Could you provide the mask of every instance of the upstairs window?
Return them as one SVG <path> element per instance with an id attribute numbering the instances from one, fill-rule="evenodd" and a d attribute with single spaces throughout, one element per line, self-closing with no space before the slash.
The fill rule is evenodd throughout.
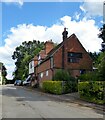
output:
<path id="1" fill-rule="evenodd" d="M 30 64 L 30 69 L 32 69 L 32 61 Z"/>
<path id="2" fill-rule="evenodd" d="M 54 66 L 54 62 L 53 57 L 51 57 L 50 62 L 50 67 L 53 68 Z"/>
<path id="3" fill-rule="evenodd" d="M 68 53 L 68 62 L 73 63 L 78 63 L 80 58 L 82 58 L 82 53 L 69 52 Z"/>

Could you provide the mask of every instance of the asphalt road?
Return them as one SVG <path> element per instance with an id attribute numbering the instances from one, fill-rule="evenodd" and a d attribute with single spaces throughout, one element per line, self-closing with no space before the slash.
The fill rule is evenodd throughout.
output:
<path id="1" fill-rule="evenodd" d="M 0 109 L 1 107 L 0 116 L 3 118 L 40 118 L 44 119 L 49 118 L 103 118 L 103 114 L 94 110 L 94 109 L 87 107 L 80 106 L 73 103 L 69 103 L 57 101 L 58 100 L 52 99 L 52 98 L 37 92 L 38 91 L 31 91 L 18 86 L 9 85 L 5 85 L 5 86 L 0 87 Z"/>

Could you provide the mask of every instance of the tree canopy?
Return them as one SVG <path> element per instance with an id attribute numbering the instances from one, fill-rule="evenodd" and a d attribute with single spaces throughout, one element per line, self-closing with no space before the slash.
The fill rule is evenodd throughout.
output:
<path id="1" fill-rule="evenodd" d="M 4 64 L 0 62 L 0 68 L 2 72 L 3 84 L 5 84 L 7 80 L 6 75 L 7 77 L 7 70 Z"/>
<path id="2" fill-rule="evenodd" d="M 105 25 L 104 23 L 102 28 L 100 28 L 100 32 L 98 36 L 98 37 L 102 39 L 103 41 L 101 45 L 102 45 L 102 50 L 100 51 L 104 52 L 105 50 Z"/>
<path id="3" fill-rule="evenodd" d="M 41 51 L 44 47 L 44 42 L 39 42 L 41 41 L 32 40 L 34 41 L 30 41 L 26 42 L 27 41 L 22 42 L 22 44 L 20 46 L 16 47 L 15 51 L 13 52 L 12 59 L 16 61 L 15 63 L 16 67 L 14 72 L 13 73 L 13 79 L 16 80 L 14 79 L 19 79 L 23 80 L 26 79 L 27 75 L 28 77 L 28 65 L 31 59 L 40 52 L 40 49 Z"/>

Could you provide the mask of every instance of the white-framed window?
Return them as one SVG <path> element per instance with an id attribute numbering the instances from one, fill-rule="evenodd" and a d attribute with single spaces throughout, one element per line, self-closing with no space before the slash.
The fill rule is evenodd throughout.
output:
<path id="1" fill-rule="evenodd" d="M 47 77 L 49 73 L 49 72 L 47 69 L 46 74 Z"/>
<path id="2" fill-rule="evenodd" d="M 55 67 L 54 66 L 54 62 L 53 64 L 54 61 L 52 56 L 50 60 L 51 64 L 51 68 Z"/>
<path id="3" fill-rule="evenodd" d="M 30 64 L 30 68 L 31 70 L 33 66 L 32 65 L 32 61 Z"/>
<path id="4" fill-rule="evenodd" d="M 40 77 L 43 78 L 43 73 L 42 74 L 41 72 Z"/>

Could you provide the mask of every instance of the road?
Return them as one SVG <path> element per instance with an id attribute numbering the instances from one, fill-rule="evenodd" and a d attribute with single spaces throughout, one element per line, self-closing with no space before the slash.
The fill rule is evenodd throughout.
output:
<path id="1" fill-rule="evenodd" d="M 0 103 L 0 107 L 2 112 L 2 118 L 40 118 L 44 119 L 49 118 L 103 118 L 103 114 L 94 110 L 94 109 L 87 107 L 80 106 L 73 103 L 71 103 L 61 102 L 45 95 L 36 91 L 31 91 L 18 86 L 9 85 L 5 85 L 5 86 L 0 87 L 0 98 L 2 98 Z"/>

